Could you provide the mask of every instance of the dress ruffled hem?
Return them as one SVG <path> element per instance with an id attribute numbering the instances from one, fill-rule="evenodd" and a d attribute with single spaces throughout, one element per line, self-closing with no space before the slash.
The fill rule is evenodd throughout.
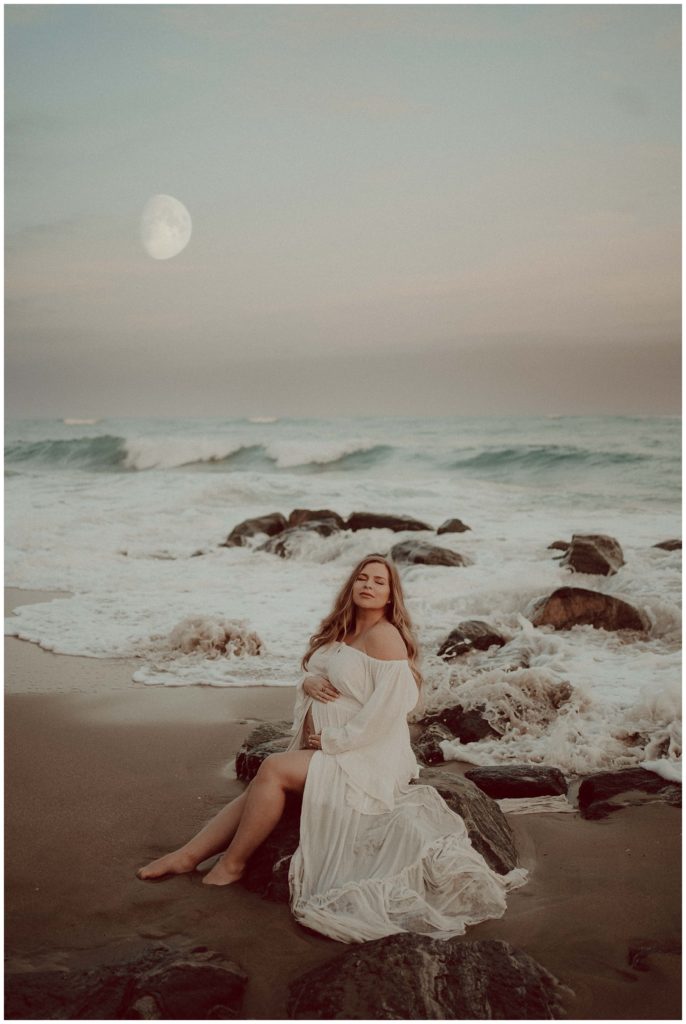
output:
<path id="1" fill-rule="evenodd" d="M 464 836 L 449 834 L 435 838 L 425 846 L 419 858 L 391 877 L 363 879 L 305 897 L 301 895 L 302 854 L 299 848 L 291 861 L 289 876 L 292 914 L 299 923 L 340 941 L 348 943 L 367 941 L 402 932 L 420 933 L 436 939 L 448 939 L 464 933 L 467 927 L 486 919 L 501 917 L 506 910 L 505 893 L 526 883 L 528 875 L 526 870 L 517 868 L 502 876 L 491 870 Z"/>

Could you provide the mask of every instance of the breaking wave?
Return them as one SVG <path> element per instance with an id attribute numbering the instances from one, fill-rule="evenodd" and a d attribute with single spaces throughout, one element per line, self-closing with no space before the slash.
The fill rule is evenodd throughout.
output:
<path id="1" fill-rule="evenodd" d="M 604 472 L 623 467 L 640 466 L 657 458 L 654 452 L 599 450 L 561 445 L 513 445 L 509 447 L 456 446 L 442 451 L 420 451 L 410 438 L 392 444 L 370 439 L 350 438 L 282 438 L 267 442 L 207 436 L 153 436 L 127 437 L 114 434 L 105 434 L 94 437 L 52 438 L 31 441 L 15 440 L 5 445 L 5 460 L 8 467 L 62 469 L 108 472 L 141 471 L 156 469 L 187 469 L 213 471 L 251 470 L 265 472 L 297 469 L 304 472 L 372 470 L 393 458 L 401 468 L 420 461 L 445 474 L 457 471 L 484 478 L 554 477 L 569 472 Z"/>
<path id="2" fill-rule="evenodd" d="M 378 465 L 392 455 L 394 446 L 362 441 L 275 441 L 268 445 L 224 442 L 216 438 L 127 438 L 110 434 L 93 437 L 10 442 L 5 448 L 5 464 L 25 468 L 74 469 L 99 472 L 143 471 L 157 469 L 235 470 L 242 469 L 261 471 L 296 469 L 307 472 L 319 472 L 329 470 L 360 470 Z"/>

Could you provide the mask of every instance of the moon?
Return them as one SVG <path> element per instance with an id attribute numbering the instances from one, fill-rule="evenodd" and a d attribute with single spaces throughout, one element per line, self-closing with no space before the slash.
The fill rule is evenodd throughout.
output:
<path id="1" fill-rule="evenodd" d="M 166 194 L 156 194 L 149 199 L 142 212 L 140 227 L 141 242 L 148 255 L 157 260 L 162 260 L 174 257 L 184 249 L 191 237 L 192 225 L 191 217 L 187 209 L 178 199 Z"/>

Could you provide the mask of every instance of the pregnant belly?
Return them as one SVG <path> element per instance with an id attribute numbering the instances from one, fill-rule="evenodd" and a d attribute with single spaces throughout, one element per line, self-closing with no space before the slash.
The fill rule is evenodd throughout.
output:
<path id="1" fill-rule="evenodd" d="M 326 726 L 340 726 L 346 724 L 361 708 L 360 703 L 352 698 L 341 695 L 335 701 L 326 702 L 314 701 L 310 709 L 314 731 L 318 733 Z"/>

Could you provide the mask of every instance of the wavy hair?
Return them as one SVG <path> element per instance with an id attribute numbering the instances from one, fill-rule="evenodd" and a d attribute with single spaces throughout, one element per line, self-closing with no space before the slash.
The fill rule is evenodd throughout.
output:
<path id="1" fill-rule="evenodd" d="M 366 556 L 357 564 L 336 596 L 332 610 L 322 621 L 318 629 L 309 639 L 309 647 L 302 660 L 302 669 L 306 671 L 309 660 L 315 651 L 329 643 L 343 641 L 352 630 L 356 620 L 356 610 L 353 600 L 353 585 L 358 575 L 367 564 L 378 561 L 388 568 L 390 587 L 390 595 L 388 609 L 385 613 L 386 617 L 399 631 L 407 648 L 408 660 L 412 672 L 419 687 L 421 687 L 423 680 L 416 663 L 418 656 L 418 648 L 409 614 L 405 606 L 400 576 L 394 563 L 384 555 L 373 553 Z"/>

